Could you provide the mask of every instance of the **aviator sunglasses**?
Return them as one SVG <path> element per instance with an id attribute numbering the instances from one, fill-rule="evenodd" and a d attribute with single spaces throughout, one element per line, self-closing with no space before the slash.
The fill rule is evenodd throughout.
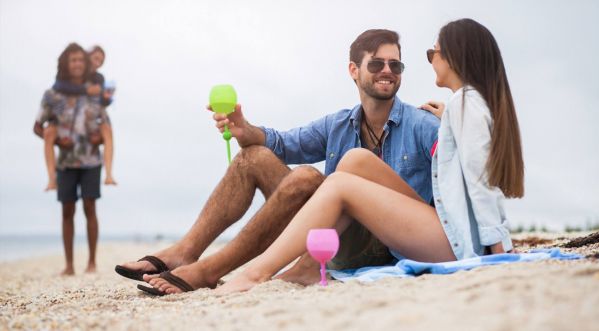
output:
<path id="1" fill-rule="evenodd" d="M 433 61 L 434 54 L 440 52 L 439 50 L 432 49 L 428 49 L 426 52 L 428 62 L 432 64 L 432 59 Z"/>
<path id="2" fill-rule="evenodd" d="M 402 73 L 405 69 L 405 65 L 401 62 L 397 60 L 391 60 L 387 61 L 380 59 L 372 59 L 368 61 L 366 68 L 369 72 L 374 74 L 380 72 L 384 69 L 385 64 L 389 64 L 388 65 L 392 73 L 398 75 Z"/>

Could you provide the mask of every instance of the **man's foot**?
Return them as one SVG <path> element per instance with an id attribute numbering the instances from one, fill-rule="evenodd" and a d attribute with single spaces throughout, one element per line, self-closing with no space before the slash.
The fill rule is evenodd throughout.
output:
<path id="1" fill-rule="evenodd" d="M 71 267 L 66 267 L 60 274 L 60 276 L 73 276 L 75 274 L 73 266 L 69 266 Z"/>
<path id="2" fill-rule="evenodd" d="M 85 271 L 85 273 L 95 273 L 96 271 L 96 264 L 94 263 L 88 263 L 88 265 Z"/>
<path id="3" fill-rule="evenodd" d="M 152 255 L 158 258 L 165 263 L 170 271 L 180 266 L 186 265 L 194 262 L 198 259 L 190 256 L 182 249 L 175 245 Z M 157 271 L 156 267 L 148 261 L 138 261 L 134 262 L 128 262 L 121 265 L 121 266 L 129 269 L 143 271 L 151 273 Z"/>
<path id="4" fill-rule="evenodd" d="M 319 282 L 321 278 L 320 273 L 320 264 L 311 258 L 302 257 L 293 267 L 281 274 L 276 276 L 275 279 L 279 279 L 287 282 L 291 282 L 305 286 L 311 285 Z"/>
<path id="5" fill-rule="evenodd" d="M 212 269 L 204 264 L 202 260 L 197 262 L 179 267 L 171 271 L 171 274 L 180 278 L 190 285 L 194 290 L 200 288 L 215 288 L 219 279 L 209 274 L 207 271 Z M 153 287 L 160 290 L 162 292 L 168 294 L 182 293 L 183 291 L 178 287 L 164 279 L 158 274 L 154 275 L 144 275 L 143 279 Z"/>

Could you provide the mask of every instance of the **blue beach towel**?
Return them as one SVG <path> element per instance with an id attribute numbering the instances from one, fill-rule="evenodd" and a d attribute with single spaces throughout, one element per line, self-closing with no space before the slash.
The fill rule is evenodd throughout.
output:
<path id="1" fill-rule="evenodd" d="M 572 260 L 584 258 L 581 255 L 572 253 L 563 253 L 557 248 L 550 249 L 536 249 L 532 250 L 528 253 L 506 254 L 499 254 L 482 256 L 455 261 L 436 263 L 425 263 L 407 259 L 403 259 L 399 261 L 394 265 L 387 266 L 367 267 L 356 269 L 338 270 L 328 270 L 331 276 L 336 279 L 344 282 L 352 280 L 357 280 L 365 282 L 369 282 L 388 277 L 414 277 L 425 273 L 438 274 L 448 274 L 463 270 L 468 270 L 482 266 L 494 265 L 518 262 L 528 262 L 552 259 L 559 260 Z"/>

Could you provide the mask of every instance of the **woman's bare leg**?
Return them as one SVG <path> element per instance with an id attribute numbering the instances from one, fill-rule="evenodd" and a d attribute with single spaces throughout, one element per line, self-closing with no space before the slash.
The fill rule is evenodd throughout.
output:
<path id="1" fill-rule="evenodd" d="M 387 246 L 399 252 L 404 256 L 418 261 L 435 262 L 456 260 L 434 208 L 422 202 L 355 175 L 342 172 L 338 172 L 329 176 L 317 191 L 298 213 L 278 239 L 261 255 L 252 262 L 243 273 L 217 290 L 220 294 L 247 290 L 260 282 L 267 281 L 279 270 L 305 252 L 305 241 L 309 230 L 315 228 L 332 228 L 338 226 L 337 222 L 340 216 L 344 213 L 359 221 Z"/>
<path id="2" fill-rule="evenodd" d="M 44 154 L 46 165 L 48 177 L 48 183 L 44 191 L 54 190 L 57 188 L 56 177 L 56 166 L 54 146 L 57 136 L 57 129 L 55 125 L 49 125 L 43 130 L 44 148 Z"/>
<path id="3" fill-rule="evenodd" d="M 423 201 L 421 197 L 387 164 L 372 152 L 362 148 L 356 148 L 347 152 L 342 158 L 337 166 L 336 171 L 350 173 L 370 181 L 381 185 L 419 201 Z M 320 266 L 318 262 L 311 258 L 309 254 L 305 252 L 293 267 L 276 277 L 282 280 L 305 285 L 313 284 L 320 280 Z"/>

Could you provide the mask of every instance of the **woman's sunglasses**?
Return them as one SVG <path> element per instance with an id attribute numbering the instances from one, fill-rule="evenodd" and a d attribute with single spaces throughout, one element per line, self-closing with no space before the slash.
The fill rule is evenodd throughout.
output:
<path id="1" fill-rule="evenodd" d="M 384 69 L 386 63 L 390 69 L 393 74 L 398 75 L 402 73 L 405 69 L 405 65 L 401 62 L 397 60 L 391 60 L 387 61 L 379 59 L 373 59 L 368 62 L 366 67 L 369 72 L 374 74 L 380 72 Z"/>
<path id="2" fill-rule="evenodd" d="M 429 49 L 426 52 L 427 57 L 428 61 L 428 62 L 432 64 L 432 59 L 433 61 L 434 54 L 440 52 L 439 50 Z"/>

